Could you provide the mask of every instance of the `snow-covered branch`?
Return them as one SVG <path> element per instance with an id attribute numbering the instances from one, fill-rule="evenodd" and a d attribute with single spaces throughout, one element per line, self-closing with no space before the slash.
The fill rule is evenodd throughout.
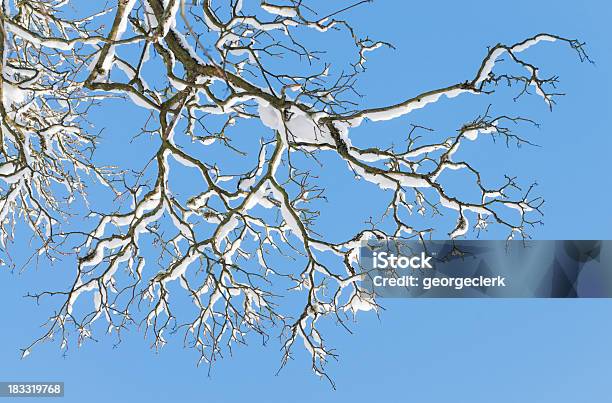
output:
<path id="1" fill-rule="evenodd" d="M 209 0 L 191 3 L 180 0 L 123 0 L 92 15 L 80 16 L 64 2 L 25 0 L 4 2 L 0 40 L 3 64 L 0 82 L 2 129 L 0 136 L 0 246 L 7 251 L 17 219 L 25 221 L 40 240 L 40 252 L 52 259 L 67 239 L 78 239 L 75 281 L 64 291 L 45 291 L 32 297 L 58 296 L 62 301 L 47 325 L 47 332 L 23 351 L 28 353 L 36 344 L 58 337 L 62 348 L 69 348 L 72 334 L 79 344 L 94 336 L 99 322 L 120 340 L 124 328 L 140 325 L 150 336 L 153 348 L 162 348 L 169 335 L 181 332 L 185 344 L 199 352 L 201 362 L 211 363 L 231 346 L 248 342 L 250 333 L 281 338 L 283 366 L 292 356 L 296 343 L 305 347 L 317 375 L 327 377 L 325 364 L 337 355 L 319 328 L 321 321 L 332 320 L 343 326 L 360 311 L 379 311 L 377 300 L 360 285 L 364 274 L 357 258 L 360 245 L 369 239 L 429 237 L 435 228 L 419 226 L 416 216 L 452 216 L 454 225 L 446 234 L 452 238 L 486 230 L 490 224 L 507 229 L 507 237 L 528 237 L 529 228 L 540 223 L 542 200 L 531 187 L 521 190 L 515 177 L 507 176 L 499 186 L 488 185 L 479 170 L 459 152 L 466 144 L 488 137 L 510 144 L 530 144 L 511 130 L 517 124 L 536 124 L 527 118 L 493 113 L 494 107 L 438 139 L 428 127 L 409 125 L 403 146 L 357 146 L 352 134 L 362 123 L 396 119 L 446 99 L 456 103 L 465 97 L 491 97 L 500 82 L 518 86 L 517 98 L 533 90 L 551 109 L 555 102 L 557 77 L 546 78 L 522 53 L 545 42 L 557 42 L 576 50 L 581 60 L 589 60 L 581 42 L 543 33 L 514 44 L 493 46 L 474 66 L 475 76 L 419 94 L 400 94 L 404 102 L 372 108 L 361 107 L 355 84 L 376 49 L 393 47 L 390 43 L 362 37 L 341 15 L 364 1 L 356 2 L 322 17 L 299 1 L 254 4 L 233 0 L 218 8 Z M 379 221 L 371 219 L 366 227 L 338 242 L 318 231 L 317 222 L 326 189 L 306 165 L 331 154 L 356 180 L 373 183 L 388 206 Z M 99 140 L 86 118 L 89 109 L 119 95 L 151 114 L 145 130 L 157 147 L 145 169 L 135 173 L 98 165 L 93 153 Z M 306 28 L 324 36 L 328 30 L 346 30 L 355 45 L 355 59 L 349 62 L 351 69 L 341 73 L 299 34 Z M 86 182 L 107 185 L 116 197 L 117 209 L 105 212 L 92 200 L 83 215 L 98 220 L 93 227 L 67 231 L 64 226 L 77 211 L 71 207 L 74 199 L 87 200 Z M 473 186 L 478 197 L 455 194 L 442 185 L 441 177 L 452 171 L 464 173 L 465 187 Z M 243 136 L 259 139 L 258 146 L 245 151 L 235 134 L 243 126 Z M 223 153 L 252 162 L 250 168 L 226 166 Z M 520 69 L 505 74 L 503 67 L 511 63 Z M 278 70 L 280 58 L 295 59 Z M 187 298 L 190 309 L 175 308 Z M 257 130 L 248 122 L 260 121 Z"/>

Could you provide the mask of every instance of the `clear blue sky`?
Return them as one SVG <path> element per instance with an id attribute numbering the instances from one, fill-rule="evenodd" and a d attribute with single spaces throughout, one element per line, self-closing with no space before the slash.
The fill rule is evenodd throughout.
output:
<path id="1" fill-rule="evenodd" d="M 330 326 L 328 334 L 341 357 L 329 367 L 339 389 L 333 392 L 327 383 L 313 376 L 302 352 L 296 350 L 296 359 L 275 377 L 280 359 L 279 345 L 272 339 L 266 348 L 255 342 L 216 363 L 209 378 L 206 368 L 196 368 L 194 352 L 183 349 L 180 339 L 170 343 L 158 355 L 151 351 L 140 333 L 132 331 L 118 348 L 113 348 L 111 340 L 102 338 L 63 358 L 57 345 L 49 344 L 35 350 L 26 360 L 19 360 L 19 349 L 40 333 L 39 327 L 53 305 L 37 306 L 22 296 L 28 292 L 72 277 L 69 267 L 50 269 L 43 266 L 19 275 L 0 271 L 0 309 L 2 320 L 0 336 L 0 380 L 54 380 L 66 382 L 66 402 L 241 402 L 245 401 L 288 402 L 338 401 L 510 403 L 610 402 L 609 376 L 612 371 L 612 300 L 404 300 L 382 301 L 386 309 L 379 317 L 361 313 L 351 335 Z M 539 130 L 530 132 L 543 147 L 493 155 L 474 152 L 482 167 L 515 173 L 525 180 L 538 180 L 540 193 L 546 198 L 545 225 L 532 233 L 538 239 L 611 239 L 609 168 L 611 111 L 612 31 L 609 23 L 612 7 L 608 1 L 562 2 L 502 1 L 448 1 L 408 2 L 377 0 L 372 6 L 356 9 L 348 16 L 362 32 L 395 43 L 397 51 L 381 50 L 371 54 L 360 88 L 369 105 L 390 103 L 427 88 L 449 84 L 472 77 L 488 46 L 500 42 L 511 43 L 543 31 L 585 40 L 596 65 L 580 64 L 571 51 L 551 43 L 534 49 L 528 54 L 543 67 L 543 72 L 560 75 L 562 91 L 568 93 L 551 114 L 541 102 L 527 103 L 529 116 L 543 124 Z M 108 140 L 118 131 L 141 127 L 128 113 L 115 108 L 106 123 Z M 328 212 L 330 219 L 320 225 L 332 227 L 350 222 L 355 212 L 345 208 Z M 442 127 L 457 111 L 432 116 Z M 331 202 L 345 190 L 340 182 L 330 192 Z M 389 123 L 384 130 L 400 129 L 399 123 Z M 26 256 L 27 245 L 12 252 Z M 362 130 L 379 130 L 374 125 Z"/>

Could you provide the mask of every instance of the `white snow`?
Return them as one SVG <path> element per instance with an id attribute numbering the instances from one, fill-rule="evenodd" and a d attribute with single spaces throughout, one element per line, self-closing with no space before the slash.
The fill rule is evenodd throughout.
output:
<path id="1" fill-rule="evenodd" d="M 180 4 L 181 0 L 164 0 L 164 6 L 166 9 L 164 13 L 164 19 L 162 27 L 161 36 L 164 37 L 167 35 L 171 28 L 176 28 L 176 19 Z"/>
<path id="2" fill-rule="evenodd" d="M 13 105 L 17 105 L 21 104 L 27 100 L 30 91 L 22 89 L 16 85 L 4 80 L 2 87 L 3 97 L 3 102 L 5 106 L 8 110 Z"/>
<path id="3" fill-rule="evenodd" d="M 522 52 L 535 45 L 542 41 L 549 42 L 554 42 L 558 39 L 550 35 L 542 34 L 544 35 L 539 35 L 533 38 L 522 42 L 516 45 L 511 48 L 512 52 Z"/>
<path id="4" fill-rule="evenodd" d="M 282 6 L 274 5 L 266 3 L 262 3 L 261 6 L 262 9 L 271 14 L 278 15 L 284 17 L 291 18 L 297 16 L 297 11 L 294 7 L 286 6 Z"/>
<path id="5" fill-rule="evenodd" d="M 372 121 L 382 121 L 394 119 L 410 113 L 414 110 L 420 109 L 428 105 L 428 104 L 437 102 L 444 94 L 449 98 L 453 98 L 462 93 L 471 92 L 470 90 L 455 88 L 444 90 L 415 98 L 388 108 L 380 110 L 368 112 L 362 115 L 362 117 L 370 119 Z"/>
<path id="6" fill-rule="evenodd" d="M 376 305 L 372 297 L 363 297 L 359 296 L 355 291 L 352 295 L 350 301 L 344 308 L 345 312 L 350 309 L 354 314 L 360 311 L 365 311 L 376 310 Z"/>
<path id="7" fill-rule="evenodd" d="M 504 47 L 497 47 L 486 60 L 475 82 L 476 87 L 488 78 L 492 71 L 498 58 L 508 50 Z M 512 53 L 519 53 L 524 51 L 542 41 L 549 42 L 553 42 L 558 39 L 554 37 L 546 34 L 542 34 L 517 44 L 510 48 L 509 48 Z"/>
<path id="8" fill-rule="evenodd" d="M 458 220 L 457 226 L 456 227 L 449 235 L 451 239 L 453 239 L 466 234 L 469 228 L 469 226 L 467 218 L 462 214 L 461 214 Z"/>
<path id="9" fill-rule="evenodd" d="M 126 4 L 117 27 L 117 31 L 112 39 L 115 41 L 119 40 L 125 32 L 127 28 L 129 14 L 130 14 L 137 0 L 128 0 Z M 104 71 L 110 71 L 115 57 L 115 45 L 109 45 L 109 49 L 104 60 L 102 62 L 102 67 Z"/>
<path id="10" fill-rule="evenodd" d="M 475 85 L 478 86 L 489 77 L 494 67 L 497 60 L 500 56 L 506 52 L 506 48 L 496 48 L 486 60 L 475 82 Z"/>
<path id="11" fill-rule="evenodd" d="M 266 126 L 270 128 L 275 130 L 282 131 L 284 127 L 282 123 L 282 119 L 279 111 L 264 100 L 258 100 L 258 112 L 261 122 Z"/>
<path id="12" fill-rule="evenodd" d="M 171 281 L 173 281 L 184 275 L 188 267 L 199 257 L 199 252 L 194 248 L 192 248 L 189 253 L 185 256 L 176 264 L 171 268 L 170 275 L 164 279 L 162 283 L 165 284 Z"/>
<path id="13" fill-rule="evenodd" d="M 302 232 L 299 224 L 298 223 L 299 218 L 296 217 L 294 212 L 292 208 L 288 205 L 280 188 L 275 185 L 271 185 L 271 189 L 272 193 L 276 199 L 280 202 L 281 206 L 281 214 L 288 228 L 294 235 L 303 240 Z"/>
<path id="14" fill-rule="evenodd" d="M 476 140 L 479 134 L 487 134 L 492 133 L 496 131 L 496 125 L 495 123 L 490 126 L 483 128 L 470 129 L 464 132 L 463 133 L 463 137 L 467 139 L 468 140 L 472 141 Z"/>
<path id="15" fill-rule="evenodd" d="M 14 163 L 9 161 L 0 165 L 0 176 L 8 176 L 9 174 L 13 174 L 15 171 L 15 165 Z"/>
<path id="16" fill-rule="evenodd" d="M 60 38 L 44 38 L 37 35 L 12 22 L 8 19 L 4 19 L 4 27 L 13 34 L 37 46 L 43 46 L 49 48 L 66 51 L 72 50 L 77 43 L 92 45 L 96 45 L 100 42 L 100 38 L 79 38 L 72 40 L 68 40 Z"/>

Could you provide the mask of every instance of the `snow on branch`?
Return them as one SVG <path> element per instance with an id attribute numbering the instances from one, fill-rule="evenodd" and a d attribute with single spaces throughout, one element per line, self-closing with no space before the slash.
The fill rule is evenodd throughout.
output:
<path id="1" fill-rule="evenodd" d="M 355 84 L 373 50 L 392 44 L 363 37 L 342 17 L 344 12 L 368 2 L 359 1 L 322 17 L 299 1 L 253 4 L 236 0 L 216 8 L 210 0 L 190 3 L 180 0 L 120 0 L 92 15 L 79 16 L 63 2 L 24 0 L 4 6 L 0 43 L 3 63 L 0 78 L 0 246 L 8 251 L 16 223 L 26 223 L 41 243 L 36 253 L 55 259 L 58 254 L 77 254 L 74 282 L 63 291 L 43 291 L 32 298 L 56 297 L 60 304 L 47 323 L 46 333 L 23 351 L 51 339 L 59 340 L 62 349 L 68 349 L 74 336 L 79 345 L 95 335 L 101 325 L 120 341 L 123 330 L 135 325 L 145 330 L 153 348 L 162 348 L 170 335 L 182 334 L 185 345 L 196 350 L 202 363 L 211 364 L 233 345 L 247 343 L 255 333 L 266 342 L 273 336 L 281 337 L 282 366 L 291 358 L 298 344 L 310 355 L 313 372 L 328 379 L 326 363 L 337 355 L 318 324 L 328 319 L 344 326 L 360 311 L 379 311 L 377 300 L 360 285 L 364 275 L 357 258 L 359 246 L 369 239 L 427 237 L 436 228 L 419 226 L 418 216 L 451 217 L 454 224 L 446 234 L 451 238 L 484 232 L 491 225 L 506 229 L 508 238 L 526 238 L 530 227 L 541 224 L 542 202 L 534 187 L 521 188 L 516 178 L 507 175 L 497 186 L 487 184 L 481 172 L 458 151 L 466 144 L 488 137 L 510 144 L 531 144 L 511 130 L 517 124 L 536 124 L 527 118 L 493 113 L 493 107 L 438 141 L 429 127 L 409 125 L 404 146 L 356 146 L 352 133 L 360 124 L 395 119 L 443 101 L 449 105 L 469 96 L 490 97 L 501 82 L 519 86 L 517 99 L 532 90 L 552 109 L 558 95 L 555 76 L 547 78 L 523 53 L 551 41 L 570 46 L 583 61 L 590 61 L 581 42 L 543 33 L 510 45 L 498 44 L 489 49 L 483 59 L 474 61 L 475 76 L 418 94 L 402 94 L 404 102 L 369 109 L 361 107 Z M 321 155 L 332 156 L 356 179 L 374 184 L 387 207 L 382 217 L 341 241 L 331 239 L 316 226 L 326 189 L 303 161 L 318 163 Z M 120 96 L 149 112 L 143 132 L 157 148 L 141 173 L 98 165 L 94 153 L 99 139 L 87 118 L 90 107 L 104 107 L 105 99 Z M 331 29 L 347 30 L 356 48 L 349 70 L 338 69 L 323 59 L 325 54 L 299 39 L 304 28 L 323 36 Z M 468 199 L 445 188 L 441 179 L 451 172 L 461 173 L 466 186 L 475 187 L 478 197 Z M 114 194 L 117 208 L 108 212 L 86 193 L 90 183 L 102 184 Z M 258 146 L 246 151 L 235 133 L 254 119 L 262 125 L 244 129 L 241 136 L 259 139 Z M 253 165 L 228 167 L 219 150 Z M 186 297 L 192 308 L 183 312 L 175 306 Z M 524 73 L 504 73 L 503 67 L 511 63 Z M 278 58 L 296 61 L 297 70 L 288 62 L 279 70 Z M 83 201 L 88 211 L 80 214 L 74 200 Z M 77 247 L 67 251 L 64 245 L 77 239 Z"/>

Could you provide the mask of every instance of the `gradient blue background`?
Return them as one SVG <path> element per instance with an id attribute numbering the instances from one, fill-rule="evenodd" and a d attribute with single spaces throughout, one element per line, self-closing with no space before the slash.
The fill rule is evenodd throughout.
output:
<path id="1" fill-rule="evenodd" d="M 342 357 L 329 367 L 339 390 L 332 391 L 328 383 L 313 376 L 302 351 L 296 351 L 296 360 L 275 376 L 281 358 L 275 339 L 266 348 L 254 343 L 215 363 L 209 378 L 207 368 L 196 368 L 194 353 L 173 342 L 156 355 L 134 330 L 119 348 L 113 348 L 111 340 L 102 338 L 63 358 L 56 345 L 44 345 L 23 361 L 18 350 L 34 337 L 52 305 L 38 306 L 23 297 L 27 292 L 71 276 L 69 270 L 48 270 L 42 267 L 19 274 L 0 271 L 0 380 L 56 380 L 66 382 L 66 402 L 231 402 L 252 401 L 279 402 L 348 401 L 505 403 L 520 402 L 611 402 L 609 382 L 612 369 L 612 300 L 383 300 L 386 310 L 379 315 L 360 314 L 351 335 L 339 328 L 328 334 Z M 508 168 L 522 177 L 537 179 L 546 201 L 546 225 L 531 232 L 538 239 L 611 239 L 609 162 L 612 146 L 610 105 L 612 56 L 611 29 L 612 6 L 606 1 L 465 1 L 400 2 L 378 0 L 368 7 L 355 9 L 346 17 L 375 38 L 393 41 L 397 51 L 380 50 L 372 54 L 360 88 L 372 105 L 397 101 L 420 90 L 460 81 L 473 76 L 488 46 L 500 42 L 512 43 L 542 31 L 583 39 L 597 65 L 579 64 L 571 51 L 548 44 L 528 54 L 548 71 L 560 74 L 562 90 L 567 93 L 552 114 L 538 101 L 529 115 L 542 124 L 537 141 L 543 148 L 522 150 L 511 159 L 481 160 L 485 166 Z M 119 109 L 113 110 L 107 126 L 126 129 L 140 125 Z M 26 244 L 11 252 L 27 254 Z M 339 213 L 350 217 L 350 209 Z"/>

